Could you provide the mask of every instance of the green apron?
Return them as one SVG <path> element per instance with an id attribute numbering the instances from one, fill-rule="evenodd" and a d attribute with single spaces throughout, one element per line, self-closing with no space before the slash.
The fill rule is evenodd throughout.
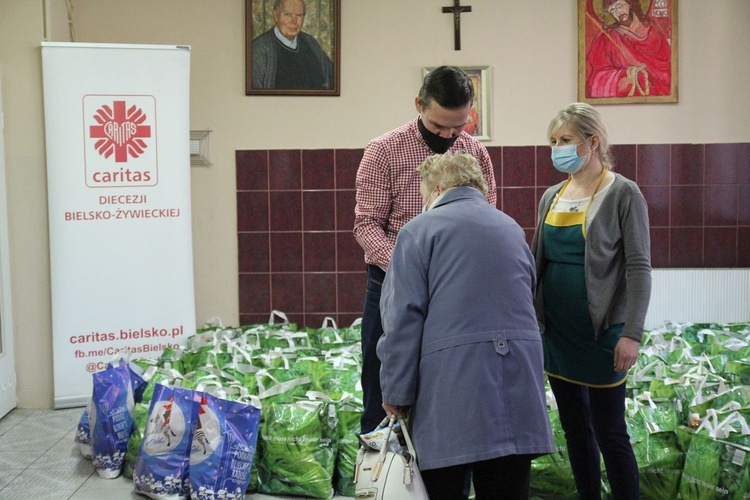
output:
<path id="1" fill-rule="evenodd" d="M 547 214 L 543 228 L 544 256 L 547 264 L 543 279 L 543 294 L 546 323 L 543 336 L 545 371 L 549 376 L 592 387 L 613 387 L 625 382 L 626 373 L 614 372 L 614 350 L 623 329 L 623 323 L 612 325 L 596 338 L 589 310 L 585 278 L 585 222 L 591 199 L 583 212 L 553 212 L 557 201 L 567 186 L 566 182 Z M 596 192 L 604 176 L 605 170 L 597 185 Z"/>

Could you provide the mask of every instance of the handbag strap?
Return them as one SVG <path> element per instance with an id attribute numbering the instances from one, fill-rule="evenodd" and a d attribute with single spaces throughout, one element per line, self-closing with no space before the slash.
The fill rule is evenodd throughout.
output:
<path id="1" fill-rule="evenodd" d="M 388 444 L 394 423 L 396 420 L 395 416 L 391 415 L 390 417 L 385 417 L 388 419 L 388 423 L 387 430 L 383 444 L 381 447 L 378 457 L 378 459 L 373 466 L 371 473 L 371 481 L 376 482 L 378 479 L 381 471 L 385 462 L 387 452 Z"/>
<path id="2" fill-rule="evenodd" d="M 397 421 L 399 421 L 402 431 L 406 444 L 408 450 L 413 459 L 416 459 L 416 455 L 410 435 L 408 431 L 406 423 L 402 418 Z"/>

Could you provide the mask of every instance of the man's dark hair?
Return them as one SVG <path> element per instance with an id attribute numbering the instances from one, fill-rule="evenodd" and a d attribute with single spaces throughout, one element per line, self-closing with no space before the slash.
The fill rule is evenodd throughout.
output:
<path id="1" fill-rule="evenodd" d="M 443 107 L 449 109 L 454 109 L 462 107 L 472 103 L 474 98 L 474 90 L 472 82 L 468 75 L 462 70 L 454 66 L 441 66 L 431 71 L 425 76 L 423 84 L 418 95 L 420 103 L 423 107 L 428 107 L 433 100 Z"/>

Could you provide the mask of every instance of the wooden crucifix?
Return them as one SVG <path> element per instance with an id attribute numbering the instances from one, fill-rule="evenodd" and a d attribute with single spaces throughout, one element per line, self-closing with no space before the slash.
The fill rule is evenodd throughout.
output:
<path id="1" fill-rule="evenodd" d="M 454 50 L 461 50 L 460 29 L 460 14 L 463 12 L 472 12 L 472 6 L 460 6 L 460 0 L 453 0 L 453 6 L 446 7 L 442 7 L 442 13 L 452 13 L 454 17 Z"/>

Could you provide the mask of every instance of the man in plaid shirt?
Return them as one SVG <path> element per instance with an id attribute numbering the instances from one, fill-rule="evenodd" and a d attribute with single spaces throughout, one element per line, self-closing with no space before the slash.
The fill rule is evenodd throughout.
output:
<path id="1" fill-rule="evenodd" d="M 395 243 L 397 234 L 403 225 L 422 211 L 422 200 L 419 192 L 421 177 L 415 170 L 427 157 L 449 151 L 469 153 L 478 160 L 488 185 L 487 202 L 496 205 L 496 185 L 491 160 L 485 147 L 463 130 L 470 120 L 470 113 L 474 97 L 474 90 L 470 78 L 458 67 L 442 66 L 427 74 L 415 102 L 418 117 L 402 126 L 373 139 L 366 148 L 356 176 L 355 238 L 363 249 L 367 270 L 367 288 L 362 323 L 362 347 L 363 353 L 362 384 L 364 396 L 364 411 L 361 421 L 361 433 L 373 431 L 384 417 L 379 376 L 380 362 L 376 353 L 377 343 L 383 332 L 379 304 L 382 285 Z M 432 203 L 437 193 L 432 193 L 426 203 Z"/>

